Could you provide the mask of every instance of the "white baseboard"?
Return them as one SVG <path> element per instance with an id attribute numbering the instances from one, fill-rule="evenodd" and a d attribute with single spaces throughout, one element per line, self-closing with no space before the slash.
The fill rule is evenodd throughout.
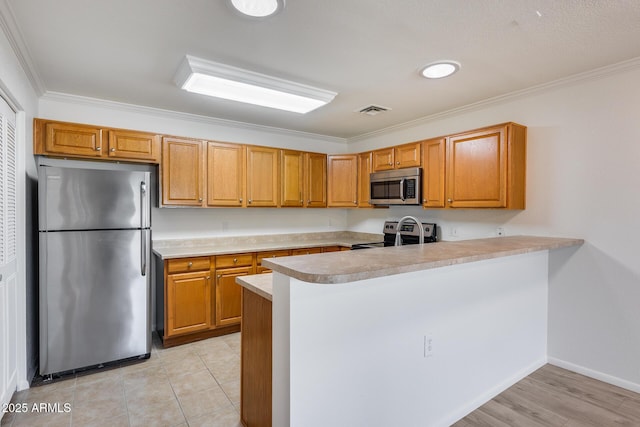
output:
<path id="1" fill-rule="evenodd" d="M 556 358 L 548 357 L 548 363 L 586 376 L 638 393 L 640 393 L 640 384 L 626 380 L 588 368 Z"/>
<path id="2" fill-rule="evenodd" d="M 540 368 L 548 362 L 546 357 L 535 362 L 514 374 L 496 386 L 483 393 L 473 400 L 464 405 L 454 412 L 442 419 L 442 423 L 438 425 L 448 426 L 453 424 L 461 419 L 498 395 L 521 380 Z"/>

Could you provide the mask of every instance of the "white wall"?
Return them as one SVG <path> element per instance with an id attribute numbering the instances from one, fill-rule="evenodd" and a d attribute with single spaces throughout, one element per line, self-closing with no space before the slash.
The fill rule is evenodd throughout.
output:
<path id="1" fill-rule="evenodd" d="M 17 158 L 17 256 L 16 264 L 17 272 L 16 290 L 12 290 L 17 300 L 12 302 L 17 309 L 17 319 L 10 319 L 10 328 L 15 328 L 15 334 L 10 335 L 18 338 L 16 342 L 10 343 L 12 349 L 17 352 L 17 386 L 21 389 L 28 387 L 29 382 L 35 372 L 37 357 L 37 291 L 36 261 L 34 247 L 31 243 L 36 236 L 35 223 L 36 172 L 32 152 L 32 119 L 37 113 L 37 97 L 14 52 L 12 43 L 6 35 L 7 27 L 11 23 L 6 20 L 4 6 L 2 6 L 0 17 L 0 93 L 17 112 L 16 135 L 18 149 Z"/>
<path id="2" fill-rule="evenodd" d="M 235 123 L 123 104 L 58 94 L 49 94 L 40 99 L 40 117 L 58 120 L 92 124 L 155 132 L 172 135 L 230 142 L 269 146 L 327 153 L 345 153 L 347 148 L 346 141 L 342 139 Z M 343 209 L 233 209 L 155 208 L 152 212 L 153 239 L 160 239 L 307 232 L 344 230 L 347 226 L 347 212 Z"/>
<path id="3" fill-rule="evenodd" d="M 382 427 L 387 426 L 448 426 L 542 365 L 546 362 L 548 251 L 458 265 L 342 284 L 320 285 L 307 283 L 278 274 L 274 274 L 274 425 L 288 425 L 309 427 L 318 426 Z M 425 357 L 424 336 L 431 338 L 431 354 Z"/>
<path id="4" fill-rule="evenodd" d="M 452 133 L 513 120 L 528 127 L 527 174 L 527 210 L 508 212 L 496 210 L 454 211 L 422 210 L 418 208 L 398 208 L 385 211 L 351 211 L 348 215 L 349 229 L 371 231 L 379 229 L 381 218 L 409 213 L 433 220 L 443 226 L 445 239 L 453 240 L 449 230 L 457 228 L 461 238 L 494 235 L 496 226 L 503 226 L 507 234 L 533 234 L 585 238 L 586 244 L 573 255 L 552 259 L 549 304 L 549 356 L 555 363 L 640 391 L 640 268 L 638 243 L 640 239 L 640 119 L 640 61 L 636 60 L 597 75 L 489 104 L 482 105 L 389 133 L 376 135 L 350 143 L 349 151 L 358 151 Z"/>

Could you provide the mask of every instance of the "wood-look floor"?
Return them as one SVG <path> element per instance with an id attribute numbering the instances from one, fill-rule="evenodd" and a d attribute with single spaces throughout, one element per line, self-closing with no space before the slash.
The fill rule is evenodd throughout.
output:
<path id="1" fill-rule="evenodd" d="M 532 427 L 536 426 L 563 427 L 577 427 L 640 426 L 640 394 L 635 393 L 552 365 L 546 365 L 502 393 L 453 425 L 457 427 Z"/>

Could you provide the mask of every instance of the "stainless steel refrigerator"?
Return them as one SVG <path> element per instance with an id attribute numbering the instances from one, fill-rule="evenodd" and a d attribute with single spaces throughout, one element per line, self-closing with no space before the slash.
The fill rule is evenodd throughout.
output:
<path id="1" fill-rule="evenodd" d="M 40 375 L 47 375 L 66 372 L 119 360 L 149 355 L 151 349 L 150 276 L 150 171 L 108 170 L 103 163 L 100 170 L 38 164 L 40 347 Z"/>

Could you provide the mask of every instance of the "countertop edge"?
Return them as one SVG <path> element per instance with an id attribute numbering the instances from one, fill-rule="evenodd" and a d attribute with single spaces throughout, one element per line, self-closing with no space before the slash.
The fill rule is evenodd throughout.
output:
<path id="1" fill-rule="evenodd" d="M 437 259 L 431 259 L 412 263 L 406 262 L 389 267 L 373 268 L 363 262 L 360 271 L 332 272 L 315 271 L 303 265 L 299 268 L 295 268 L 295 263 L 286 258 L 280 259 L 263 259 L 263 264 L 273 270 L 305 282 L 320 284 L 337 284 L 424 270 L 480 261 L 535 252 L 578 246 L 584 243 L 584 239 L 529 236 L 512 236 L 483 239 L 443 242 L 423 246 L 435 249 L 439 243 L 461 248 L 468 247 L 468 255 L 446 257 Z M 517 240 L 526 241 L 514 248 L 500 248 L 501 243 L 508 244 Z M 311 258 L 319 255 L 307 255 L 305 259 L 309 265 L 314 262 L 319 262 L 318 258 Z M 364 257 L 368 251 L 385 249 L 389 248 L 382 248 L 359 251 L 358 255 Z M 489 246 L 498 246 L 494 248 L 483 249 L 482 245 Z M 413 246 L 417 251 L 421 246 Z M 335 255 L 335 261 L 340 259 Z"/>
<path id="2" fill-rule="evenodd" d="M 273 273 L 266 273 L 264 274 L 260 274 L 245 276 L 240 276 L 236 277 L 236 283 L 252 292 L 253 292 L 266 299 L 272 302 L 272 295 Z"/>

